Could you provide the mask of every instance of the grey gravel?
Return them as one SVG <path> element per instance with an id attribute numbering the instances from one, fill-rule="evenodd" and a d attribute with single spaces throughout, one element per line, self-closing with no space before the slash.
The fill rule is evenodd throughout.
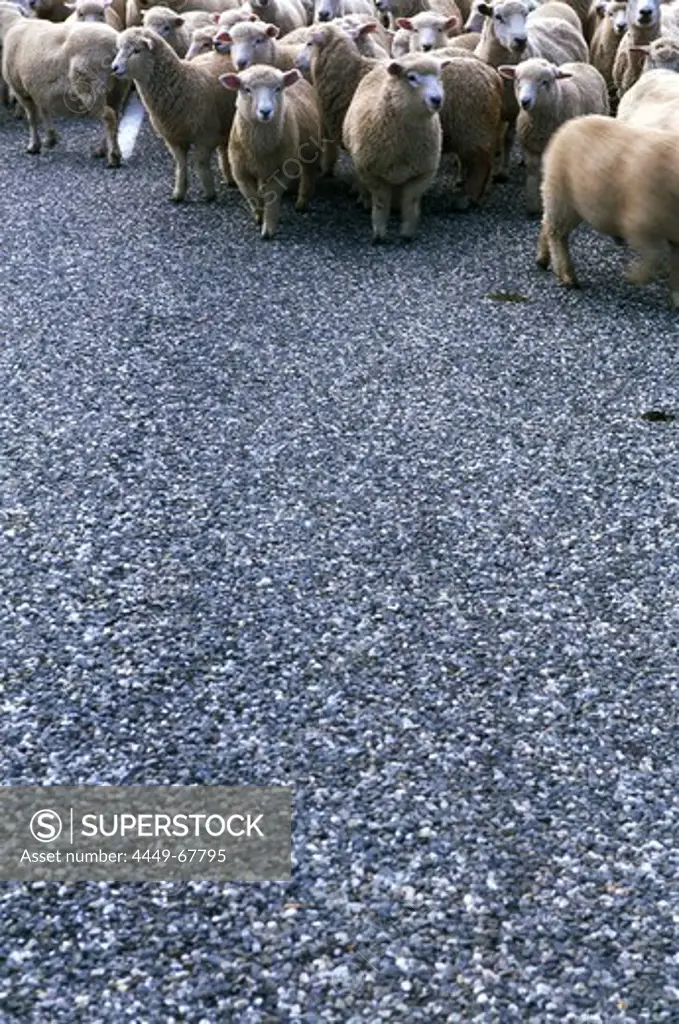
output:
<path id="1" fill-rule="evenodd" d="M 568 294 L 532 265 L 537 225 L 523 217 L 519 168 L 478 213 L 454 214 L 445 182 L 427 198 L 420 237 L 413 246 L 370 247 L 368 218 L 348 198 L 346 174 L 322 186 L 310 215 L 285 208 L 277 240 L 261 244 L 239 197 L 222 189 L 218 204 L 172 207 L 170 158 L 146 126 L 130 164 L 115 173 L 88 159 L 93 129 L 71 124 L 57 150 L 38 159 L 23 155 L 24 126 L 0 125 L 2 241 L 0 387 L 2 474 L 2 777 L 4 784 L 289 784 L 295 786 L 294 882 L 286 884 L 4 884 L 0 890 L 0 1018 L 3 1022 L 239 1022 L 553 1022 L 634 1024 L 679 1021 L 677 727 L 678 419 L 643 418 L 650 410 L 677 414 L 677 316 L 668 312 L 665 284 L 634 290 L 621 280 L 625 250 L 584 230 L 573 241 L 583 291 Z"/>

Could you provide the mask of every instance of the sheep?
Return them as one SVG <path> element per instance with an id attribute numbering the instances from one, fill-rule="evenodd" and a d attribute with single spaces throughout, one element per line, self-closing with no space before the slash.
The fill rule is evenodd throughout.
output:
<path id="1" fill-rule="evenodd" d="M 194 147 L 197 167 L 207 202 L 215 199 L 215 185 L 210 163 L 212 152 L 221 147 L 220 160 L 224 176 L 228 178 L 228 162 L 225 143 L 232 124 L 235 104 L 232 96 L 220 86 L 216 69 L 227 71 L 232 68 L 229 58 L 212 54 L 187 62 L 180 59 L 168 43 L 148 28 L 134 27 L 120 33 L 118 50 L 113 61 L 113 73 L 120 78 L 127 76 L 133 80 L 154 129 L 163 139 L 174 160 L 175 174 L 172 201 L 183 202 L 187 191 L 187 160 L 189 150 Z"/>
<path id="2" fill-rule="evenodd" d="M 298 28 L 306 26 L 307 22 L 306 12 L 300 0 L 248 0 L 249 5 L 254 13 L 264 22 L 276 25 L 280 31 L 280 37 L 284 36 Z"/>
<path id="3" fill-rule="evenodd" d="M 459 20 L 460 25 L 469 17 L 471 0 L 376 0 L 375 5 L 377 9 L 381 14 L 389 16 L 391 27 L 395 25 L 399 18 L 411 18 L 424 11 L 430 11 L 442 14 L 447 17 L 455 15 Z"/>
<path id="4" fill-rule="evenodd" d="M 200 55 L 209 53 L 213 51 L 213 43 L 217 30 L 216 25 L 212 24 L 211 25 L 196 29 L 192 32 L 189 48 L 185 55 L 185 59 L 189 61 Z"/>
<path id="5" fill-rule="evenodd" d="M 455 56 L 455 48 L 449 47 L 444 50 L 433 51 L 428 55 L 442 62 L 441 76 L 444 88 L 444 98 L 440 113 L 442 133 L 442 155 L 454 154 L 459 162 L 461 187 L 466 198 L 478 203 L 486 192 L 491 180 L 495 156 L 501 148 L 504 131 L 502 116 L 504 88 L 502 79 L 496 70 L 464 51 Z"/>
<path id="6" fill-rule="evenodd" d="M 446 46 L 449 40 L 449 36 L 455 29 L 459 31 L 460 21 L 456 14 L 449 17 L 432 11 L 425 11 L 419 13 L 412 18 L 396 18 L 396 25 L 410 33 L 409 48 L 411 52 L 426 52 Z"/>
<path id="7" fill-rule="evenodd" d="M 67 20 L 71 12 L 66 0 L 28 0 L 28 5 L 35 17 L 41 20 L 47 20 L 55 23 L 59 23 Z"/>
<path id="8" fill-rule="evenodd" d="M 296 60 L 297 67 L 309 70 L 311 81 L 316 89 L 322 116 L 324 144 L 322 155 L 322 170 L 324 174 L 331 174 L 335 165 L 342 136 L 342 127 L 345 116 L 360 80 L 381 62 L 361 55 L 340 25 L 331 23 L 317 27 Z"/>
<path id="9" fill-rule="evenodd" d="M 643 284 L 655 277 L 669 243 L 671 306 L 679 309 L 679 151 L 674 134 L 641 127 L 610 117 L 591 115 L 567 122 L 553 135 L 544 157 L 542 193 L 544 213 L 535 257 L 539 266 L 546 269 L 551 263 L 558 281 L 565 286 L 577 287 L 578 283 L 568 249 L 568 239 L 572 232 L 583 220 L 599 232 L 625 241 L 640 258 L 627 270 L 626 279 L 632 284 Z"/>
<path id="10" fill-rule="evenodd" d="M 180 57 L 185 57 L 190 48 L 193 32 L 211 26 L 213 31 L 215 27 L 208 12 L 202 11 L 194 11 L 179 15 L 169 7 L 159 5 L 148 8 L 143 15 L 143 26 L 152 30 L 165 39 Z"/>
<path id="11" fill-rule="evenodd" d="M 184 15 L 189 12 L 200 11 L 218 14 L 239 6 L 242 0 L 164 0 L 164 6 L 173 10 L 178 14 Z M 137 27 L 142 25 L 144 12 L 157 4 L 157 0 L 126 0 L 125 17 L 125 27 Z"/>
<path id="12" fill-rule="evenodd" d="M 0 66 L 1 68 L 2 50 L 2 44 L 4 36 L 10 27 L 30 16 L 29 10 L 14 3 L 0 1 Z M 7 109 L 14 107 L 14 102 L 10 97 L 9 90 L 0 73 L 0 104 Z"/>
<path id="13" fill-rule="evenodd" d="M 72 12 L 66 20 L 67 23 L 84 22 L 108 24 L 118 32 L 124 27 L 113 9 L 113 0 L 76 0 L 72 3 L 65 4 Z"/>
<path id="14" fill-rule="evenodd" d="M 623 97 L 618 112 L 618 119 L 629 124 L 665 131 L 672 132 L 676 138 L 679 133 L 679 76 L 674 70 L 658 69 L 645 72 Z"/>
<path id="15" fill-rule="evenodd" d="M 240 22 L 233 26 L 229 32 L 220 30 L 214 38 L 214 47 L 219 52 L 230 52 L 232 61 L 236 70 L 241 71 L 255 64 L 271 65 L 281 70 L 289 70 L 295 67 L 295 60 L 300 49 L 299 45 L 289 47 L 278 42 L 279 30 L 277 26 L 259 21 L 253 22 Z"/>
<path id="16" fill-rule="evenodd" d="M 391 45 L 391 56 L 396 59 L 400 58 L 410 52 L 411 44 L 411 37 L 412 33 L 409 29 L 399 28 L 392 34 Z"/>
<path id="17" fill-rule="evenodd" d="M 389 32 L 372 18 L 365 15 L 349 14 L 334 20 L 343 27 L 362 55 L 379 59 L 388 59 L 391 51 Z M 298 40 L 305 43 L 317 26 L 311 25 L 305 31 L 305 37 Z M 286 44 L 290 41 L 286 37 Z"/>
<path id="18" fill-rule="evenodd" d="M 540 6 L 534 9 L 525 0 L 501 0 L 492 5 L 482 2 L 477 4 L 477 9 L 484 17 L 481 40 L 474 53 L 496 68 L 501 64 L 513 64 L 532 57 L 543 57 L 558 65 L 568 61 L 586 63 L 588 59 L 588 49 L 581 32 L 565 19 L 550 17 L 547 7 L 544 14 Z"/>
<path id="19" fill-rule="evenodd" d="M 350 14 L 361 14 L 370 17 L 375 15 L 375 6 L 372 0 L 315 0 L 313 21 L 318 22 L 326 22 Z"/>
<path id="20" fill-rule="evenodd" d="M 567 21 L 543 15 L 541 8 L 531 9 L 531 4 L 522 0 L 500 0 L 491 6 L 483 0 L 476 0 L 475 9 L 484 18 L 480 41 L 473 53 L 492 66 L 513 65 L 532 57 L 542 57 L 557 65 L 569 62 L 588 62 L 589 52 L 582 34 Z M 507 124 L 504 140 L 504 150 L 500 170 L 496 177 L 499 181 L 508 177 L 511 151 L 515 135 L 515 125 L 518 109 L 512 84 L 506 80 L 504 98 L 503 117 Z"/>
<path id="21" fill-rule="evenodd" d="M 660 36 L 648 45 L 630 46 L 630 52 L 644 54 L 643 74 L 650 70 L 663 69 L 679 72 L 679 41 L 664 36 Z"/>
<path id="22" fill-rule="evenodd" d="M 119 112 L 124 92 L 111 78 L 111 62 L 116 51 L 117 32 L 105 24 L 56 24 L 45 21 L 22 18 L 9 28 L 3 39 L 2 77 L 24 111 L 29 125 L 28 154 L 39 154 L 42 147 L 40 125 L 45 125 L 45 147 L 50 148 L 56 145 L 58 138 L 51 119 L 57 115 L 100 117 L 104 128 L 105 140 L 95 151 L 95 155 L 106 154 L 108 167 L 120 167 L 121 157 L 117 136 Z"/>
<path id="23" fill-rule="evenodd" d="M 190 45 L 185 59 L 191 60 L 200 55 L 212 52 L 214 48 L 214 39 L 219 30 L 227 31 L 234 25 L 243 21 L 258 21 L 257 16 L 247 7 L 234 8 L 223 12 L 210 14 L 210 25 L 193 30 Z M 230 45 L 223 41 L 218 52 L 225 54 L 230 53 Z"/>
<path id="24" fill-rule="evenodd" d="M 627 0 L 612 0 L 604 4 L 604 13 L 590 43 L 591 63 L 603 76 L 607 84 L 610 98 L 613 104 L 617 97 L 613 79 L 613 69 L 620 42 L 627 28 Z"/>
<path id="25" fill-rule="evenodd" d="M 435 177 L 441 156 L 442 132 L 438 114 L 443 102 L 442 63 L 424 54 L 410 54 L 398 60 L 379 64 L 362 79 L 355 92 L 344 121 L 342 139 L 353 160 L 361 188 L 370 193 L 372 204 L 372 235 L 374 244 L 385 241 L 392 200 L 399 198 L 401 213 L 401 237 L 407 241 L 414 237 L 419 223 L 421 198 Z"/>
<path id="26" fill-rule="evenodd" d="M 593 66 L 582 63 L 565 63 L 559 67 L 541 58 L 533 58 L 513 66 L 500 66 L 499 71 L 502 76 L 513 81 L 517 102 L 520 108 L 517 124 L 517 132 L 523 155 L 526 170 L 525 189 L 526 210 L 530 216 L 541 212 L 539 187 L 542 158 L 549 140 L 559 126 L 568 120 L 588 114 L 609 114 L 609 106 L 607 85 L 602 75 Z"/>
<path id="27" fill-rule="evenodd" d="M 313 88 L 296 68 L 284 72 L 270 66 L 256 65 L 241 73 L 221 76 L 220 81 L 228 90 L 237 90 L 236 112 L 228 146 L 230 165 L 239 189 L 261 227 L 261 238 L 272 239 L 276 233 L 280 212 L 282 193 L 299 181 L 295 206 L 299 212 L 306 210 L 313 195 L 315 180 L 319 171 L 320 113 Z"/>
<path id="28" fill-rule="evenodd" d="M 628 0 L 627 11 L 627 19 L 628 29 L 621 41 L 617 51 L 613 67 L 613 83 L 619 100 L 640 76 L 645 58 L 637 49 L 640 45 L 647 45 L 659 37 L 661 32 L 660 0 Z"/>

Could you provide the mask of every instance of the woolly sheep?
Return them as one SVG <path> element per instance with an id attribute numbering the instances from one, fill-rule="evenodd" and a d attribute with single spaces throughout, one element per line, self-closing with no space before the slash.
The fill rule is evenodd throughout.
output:
<path id="1" fill-rule="evenodd" d="M 434 58 L 421 54 L 410 54 L 398 60 L 379 64 L 363 78 L 356 90 L 346 115 L 342 135 L 344 146 L 351 155 L 361 187 L 371 195 L 373 243 L 384 242 L 393 198 L 400 201 L 402 238 L 409 241 L 416 232 L 420 216 L 421 197 L 435 178 L 441 156 L 442 132 L 438 112 L 443 104 L 442 66 Z"/>
<path id="2" fill-rule="evenodd" d="M 629 124 L 665 131 L 672 132 L 676 138 L 679 134 L 679 76 L 675 71 L 664 69 L 646 71 L 624 96 L 621 101 L 618 113 L 618 119 Z"/>
<path id="3" fill-rule="evenodd" d="M 317 27 L 296 60 L 297 66 L 308 70 L 313 84 L 317 92 L 322 117 L 323 133 L 322 169 L 324 174 L 332 174 L 342 137 L 342 125 L 355 91 L 361 80 L 381 62 L 361 55 L 339 24 L 330 23 Z"/>
<path id="4" fill-rule="evenodd" d="M 239 22 L 228 31 L 220 30 L 214 38 L 214 45 L 218 52 L 230 52 L 232 61 L 236 70 L 241 71 L 255 64 L 271 65 L 283 70 L 293 69 L 300 46 L 288 46 L 278 41 L 279 30 L 277 26 L 259 21 L 252 22 Z"/>
<path id="5" fill-rule="evenodd" d="M 113 0 L 74 0 L 74 2 L 65 4 L 72 12 L 66 20 L 66 23 L 83 22 L 107 24 L 119 32 L 124 26 L 113 9 Z"/>
<path id="6" fill-rule="evenodd" d="M 660 36 L 648 45 L 630 46 L 630 52 L 637 52 L 644 55 L 643 74 L 650 70 L 662 69 L 679 72 L 679 41 L 664 36 Z"/>
<path id="7" fill-rule="evenodd" d="M 399 18 L 412 18 L 423 11 L 430 11 L 442 14 L 447 17 L 455 15 L 459 20 L 460 27 L 470 14 L 470 6 L 471 0 L 376 0 L 375 5 L 377 9 L 381 14 L 389 16 L 390 24 L 394 26 Z"/>
<path id="8" fill-rule="evenodd" d="M 264 22 L 275 25 L 279 28 L 281 38 L 298 28 L 306 26 L 307 22 L 306 12 L 300 0 L 248 0 L 249 5 L 254 13 Z"/>
<path id="9" fill-rule="evenodd" d="M 213 43 L 217 30 L 217 26 L 213 23 L 208 26 L 196 29 L 192 32 L 189 48 L 185 56 L 185 60 L 189 61 L 200 55 L 206 54 L 213 51 Z"/>
<path id="10" fill-rule="evenodd" d="M 477 10 L 485 16 L 480 41 L 474 53 L 496 68 L 501 64 L 514 64 L 532 57 L 542 57 L 558 65 L 567 62 L 587 62 L 589 57 L 587 45 L 581 32 L 563 18 L 550 18 L 547 8 L 544 14 L 541 6 L 531 10 L 531 4 L 522 0 L 502 0 L 493 4 L 477 3 Z"/>
<path id="11" fill-rule="evenodd" d="M 647 45 L 660 36 L 661 32 L 660 0 L 628 0 L 627 11 L 627 21 L 628 29 L 618 47 L 613 67 L 613 82 L 619 100 L 639 77 L 642 72 L 645 56 L 636 49 L 641 45 Z"/>
<path id="12" fill-rule="evenodd" d="M 627 270 L 626 278 L 630 283 L 643 284 L 655 277 L 669 247 L 671 305 L 679 309 L 679 151 L 674 134 L 635 126 L 614 118 L 591 115 L 567 122 L 553 135 L 544 157 L 542 193 L 544 214 L 537 247 L 537 264 L 545 269 L 551 264 L 559 283 L 573 287 L 578 286 L 568 247 L 570 233 L 584 220 L 599 232 L 625 241 L 640 258 Z"/>
<path id="13" fill-rule="evenodd" d="M 111 77 L 111 63 L 117 47 L 117 33 L 107 25 L 74 23 L 69 24 L 22 18 L 9 28 L 4 37 L 2 57 L 2 77 L 24 111 L 29 125 L 29 144 L 26 151 L 34 155 L 41 151 L 40 126 L 45 125 L 45 147 L 52 148 L 59 139 L 52 123 L 55 116 L 97 117 L 103 122 L 105 141 L 95 151 L 95 155 L 106 153 L 108 167 L 119 167 L 121 159 L 117 138 L 119 110 L 124 91 Z"/>
<path id="14" fill-rule="evenodd" d="M 461 177 L 460 183 L 465 196 L 475 202 L 480 201 L 490 184 L 496 154 L 501 150 L 504 128 L 502 117 L 504 84 L 497 71 L 471 55 L 459 50 L 459 56 L 451 56 L 457 52 L 452 46 L 443 51 L 432 51 L 430 56 L 441 61 L 444 98 L 440 113 L 442 132 L 442 155 L 454 154 L 459 162 Z"/>
<path id="15" fill-rule="evenodd" d="M 180 59 L 168 43 L 148 28 L 133 27 L 120 34 L 118 51 L 113 62 L 114 75 L 132 78 L 154 129 L 163 139 L 175 162 L 175 175 L 172 199 L 179 202 L 184 200 L 187 189 L 187 161 L 189 150 L 194 148 L 197 167 L 207 202 L 215 198 L 215 185 L 210 163 L 212 152 L 221 147 L 220 161 L 224 175 L 228 178 L 228 162 L 225 145 L 234 115 L 234 98 L 220 86 L 215 68 L 227 71 L 233 69 L 229 58 L 213 54 L 187 62 Z"/>
<path id="16" fill-rule="evenodd" d="M 513 81 L 517 102 L 520 108 L 517 124 L 517 134 L 522 150 L 526 170 L 525 187 L 526 210 L 529 215 L 541 213 L 539 188 L 542 158 L 550 138 L 560 125 L 573 118 L 588 114 L 608 114 L 609 110 L 607 85 L 601 74 L 593 66 L 583 63 L 565 63 L 559 67 L 541 58 L 533 58 L 513 66 L 500 66 L 499 71 L 502 76 Z"/>
<path id="17" fill-rule="evenodd" d="M 613 79 L 613 69 L 620 42 L 627 28 L 627 0 L 611 0 L 603 5 L 603 15 L 590 43 L 591 63 L 602 75 L 606 82 L 612 100 L 616 94 Z"/>
<path id="18" fill-rule="evenodd" d="M 23 8 L 14 3 L 0 1 L 0 67 L 1 69 L 2 51 L 2 44 L 4 36 L 11 26 L 28 17 L 30 9 Z M 9 90 L 0 73 L 0 102 L 4 108 L 9 108 L 15 104 L 10 98 Z"/>
<path id="19" fill-rule="evenodd" d="M 162 37 L 175 51 L 181 57 L 185 57 L 191 44 L 193 32 L 204 28 L 211 27 L 214 33 L 215 26 L 210 13 L 203 11 L 193 11 L 180 15 L 168 7 L 158 5 L 148 8 L 143 14 L 143 26 L 152 30 Z"/>
<path id="20" fill-rule="evenodd" d="M 297 69 L 282 71 L 271 66 L 255 65 L 242 73 L 224 75 L 220 79 L 225 88 L 238 91 L 235 116 L 228 149 L 231 168 L 239 189 L 261 227 L 261 237 L 268 240 L 274 237 L 279 219 L 282 193 L 299 181 L 295 207 L 299 211 L 305 211 L 313 195 L 315 180 L 319 172 L 320 114 L 313 88 L 304 80 Z"/>
<path id="21" fill-rule="evenodd" d="M 351 14 L 361 14 L 370 17 L 375 16 L 375 6 L 372 0 L 315 0 L 313 20 L 317 22 L 327 22 Z"/>
<path id="22" fill-rule="evenodd" d="M 446 46 L 449 41 L 449 35 L 455 31 L 459 31 L 460 21 L 456 14 L 448 17 L 437 12 L 426 11 L 419 13 L 412 18 L 397 18 L 396 23 L 399 29 L 404 29 L 410 33 L 409 48 L 410 52 L 426 52 Z"/>
<path id="23" fill-rule="evenodd" d="M 334 20 L 340 24 L 353 42 L 360 53 L 365 56 L 377 59 L 388 59 L 391 52 L 390 33 L 372 17 L 358 14 L 349 14 Z M 306 38 L 302 41 L 306 42 L 317 26 L 313 25 L 306 29 Z"/>
<path id="24" fill-rule="evenodd" d="M 28 0 L 28 6 L 38 19 L 50 21 L 54 23 L 60 23 L 67 20 L 71 13 L 71 11 L 65 0 Z"/>

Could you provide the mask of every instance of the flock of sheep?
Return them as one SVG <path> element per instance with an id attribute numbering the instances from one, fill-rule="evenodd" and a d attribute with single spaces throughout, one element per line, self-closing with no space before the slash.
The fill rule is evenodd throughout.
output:
<path id="1" fill-rule="evenodd" d="M 679 0 L 494 0 L 246 0 L 167 0 L 167 6 L 151 6 L 151 0 L 0 0 L 3 103 L 27 117 L 30 154 L 57 141 L 52 118 L 66 113 L 100 118 L 104 133 L 96 152 L 113 168 L 121 164 L 117 125 L 132 86 L 175 161 L 173 200 L 184 200 L 188 186 L 187 157 L 192 150 L 206 200 L 216 196 L 211 159 L 216 152 L 223 179 L 239 188 L 266 239 L 276 233 L 283 192 L 296 188 L 296 209 L 308 207 L 318 174 L 331 174 L 342 146 L 353 159 L 359 200 L 371 211 L 373 241 L 385 240 L 391 209 L 399 209 L 404 240 L 416 234 L 422 197 L 444 162 L 456 173 L 456 201 L 479 204 L 493 183 L 507 178 L 512 145 L 518 139 L 525 171 L 525 201 L 528 214 L 543 214 L 536 259 L 565 285 L 577 285 L 568 249 L 569 234 L 581 222 L 627 243 L 638 257 L 626 276 L 636 284 L 652 279 L 669 253 L 671 305 L 679 306 Z"/>

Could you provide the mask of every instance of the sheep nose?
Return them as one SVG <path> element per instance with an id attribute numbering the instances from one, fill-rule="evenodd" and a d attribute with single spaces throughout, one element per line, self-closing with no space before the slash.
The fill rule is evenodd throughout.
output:
<path id="1" fill-rule="evenodd" d="M 271 117 L 273 112 L 271 108 L 260 108 L 258 112 L 259 116 L 262 121 L 268 121 Z"/>
<path id="2" fill-rule="evenodd" d="M 320 22 L 321 21 L 326 21 L 330 20 L 330 18 L 328 12 L 319 12 L 318 17 Z"/>
<path id="3" fill-rule="evenodd" d="M 426 43 L 428 44 L 422 44 L 422 48 L 423 52 L 428 52 L 432 50 L 433 49 L 432 44 Z"/>
<path id="4" fill-rule="evenodd" d="M 527 37 L 523 36 L 524 37 L 514 37 L 514 46 L 518 49 L 522 49 L 526 47 L 527 41 Z"/>
<path id="5" fill-rule="evenodd" d="M 236 66 L 239 71 L 246 69 L 248 65 L 248 62 L 246 58 L 241 58 L 236 61 Z"/>
<path id="6" fill-rule="evenodd" d="M 652 18 L 652 12 L 648 10 L 641 10 L 639 13 L 639 20 L 641 24 L 645 24 L 650 22 Z"/>
<path id="7" fill-rule="evenodd" d="M 520 102 L 522 109 L 527 110 L 531 108 L 531 99 L 527 97 L 523 97 Z"/>
<path id="8" fill-rule="evenodd" d="M 430 97 L 430 102 L 432 107 L 437 110 L 441 107 L 442 101 L 442 97 L 438 95 L 434 95 Z"/>

